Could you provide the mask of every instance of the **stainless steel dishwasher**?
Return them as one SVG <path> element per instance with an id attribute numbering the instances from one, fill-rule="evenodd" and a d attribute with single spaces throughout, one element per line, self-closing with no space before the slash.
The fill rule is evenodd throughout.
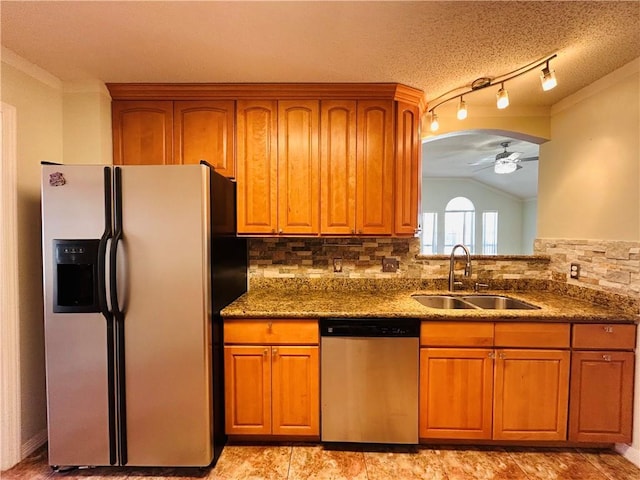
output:
<path id="1" fill-rule="evenodd" d="M 360 318 L 332 319 L 320 320 L 321 339 L 321 440 L 329 442 L 352 442 L 414 444 L 418 443 L 419 319 L 400 319 Z"/>

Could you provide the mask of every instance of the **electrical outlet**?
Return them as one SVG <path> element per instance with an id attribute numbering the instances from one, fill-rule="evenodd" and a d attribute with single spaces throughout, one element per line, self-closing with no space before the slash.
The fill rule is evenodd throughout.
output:
<path id="1" fill-rule="evenodd" d="M 398 260 L 394 258 L 383 258 L 382 261 L 382 271 L 385 272 L 395 272 L 398 270 L 399 266 L 399 260 Z"/>
<path id="2" fill-rule="evenodd" d="M 575 279 L 579 279 L 580 275 L 580 265 L 577 263 L 571 263 L 570 266 L 570 278 Z"/>
<path id="3" fill-rule="evenodd" d="M 335 273 L 339 273 L 342 272 L 343 265 L 341 257 L 334 257 L 333 260 L 333 270 Z"/>

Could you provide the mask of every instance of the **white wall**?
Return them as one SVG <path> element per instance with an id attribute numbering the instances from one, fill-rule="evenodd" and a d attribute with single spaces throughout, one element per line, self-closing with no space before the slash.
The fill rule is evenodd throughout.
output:
<path id="1" fill-rule="evenodd" d="M 444 240 L 444 213 L 447 203 L 456 196 L 464 196 L 473 202 L 476 210 L 476 253 L 478 253 L 482 243 L 482 233 L 481 228 L 483 211 L 498 211 L 498 254 L 516 254 L 531 253 L 533 241 L 528 239 L 528 251 L 523 251 L 523 232 L 535 229 L 535 217 L 524 215 L 523 202 L 517 198 L 474 180 L 466 178 L 444 178 L 424 177 L 423 181 L 422 212 L 438 212 L 438 245 L 442 247 Z M 525 221 L 530 224 L 525 226 Z"/>
<path id="2" fill-rule="evenodd" d="M 543 238 L 559 238 L 640 242 L 640 57 L 625 66 L 553 106 L 551 112 L 551 141 L 540 146 L 538 213 L 538 237 Z M 640 336 L 636 354 L 633 440 L 632 446 L 618 445 L 617 449 L 640 467 Z"/>
<path id="3" fill-rule="evenodd" d="M 523 224 L 522 241 L 522 254 L 533 254 L 533 249 L 534 241 L 537 237 L 537 197 L 523 201 L 523 219 L 522 226 Z"/>
<path id="4" fill-rule="evenodd" d="M 6 63 L 3 51 L 2 76 L 2 101 L 16 107 L 17 129 L 17 205 L 19 328 L 21 411 L 21 449 L 24 454 L 46 440 L 46 397 L 45 390 L 41 244 L 40 211 L 40 161 L 47 160 L 58 162 L 62 161 L 63 146 L 62 117 L 62 85 L 55 79 L 45 74 L 38 79 Z"/>
<path id="5" fill-rule="evenodd" d="M 544 238 L 640 240 L 640 116 L 639 59 L 633 62 L 553 106 L 551 120 L 551 141 L 540 145 L 538 219 L 538 236 Z"/>
<path id="6" fill-rule="evenodd" d="M 17 128 L 17 217 L 19 321 L 20 379 L 21 451 L 23 458 L 46 441 L 46 401 L 43 314 L 40 199 L 40 161 L 88 164 L 112 163 L 112 156 L 110 96 L 104 84 L 65 85 L 50 74 L 2 47 L 1 91 L 3 102 L 16 108 Z"/>

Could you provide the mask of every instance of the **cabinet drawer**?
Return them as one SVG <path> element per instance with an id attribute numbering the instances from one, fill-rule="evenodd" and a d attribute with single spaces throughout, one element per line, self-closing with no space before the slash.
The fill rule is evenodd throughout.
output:
<path id="1" fill-rule="evenodd" d="M 578 349 L 609 349 L 632 350 L 635 348 L 636 340 L 636 325 L 602 324 L 577 324 L 573 326 L 573 336 L 572 347 Z"/>
<path id="2" fill-rule="evenodd" d="M 266 344 L 270 345 L 283 344 L 319 344 L 319 333 L 317 320 L 307 319 L 232 319 L 224 321 L 224 344 Z"/>
<path id="3" fill-rule="evenodd" d="M 422 322 L 421 327 L 420 344 L 424 346 L 457 346 L 461 347 L 472 346 L 493 346 L 494 326 L 493 322 Z"/>
<path id="4" fill-rule="evenodd" d="M 505 322 L 505 323 L 495 323 L 495 334 L 494 343 L 496 347 L 520 347 L 543 348 L 568 348 L 570 345 L 570 324 L 565 324 L 551 323 Z"/>

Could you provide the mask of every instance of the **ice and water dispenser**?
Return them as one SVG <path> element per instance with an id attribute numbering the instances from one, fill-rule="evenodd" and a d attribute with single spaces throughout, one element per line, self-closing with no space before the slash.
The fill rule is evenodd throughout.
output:
<path id="1" fill-rule="evenodd" d="M 54 264 L 53 292 L 54 296 L 53 307 L 53 313 L 60 313 L 99 312 L 98 289 L 98 249 L 99 239 L 63 240 L 53 240 L 54 258 Z"/>

